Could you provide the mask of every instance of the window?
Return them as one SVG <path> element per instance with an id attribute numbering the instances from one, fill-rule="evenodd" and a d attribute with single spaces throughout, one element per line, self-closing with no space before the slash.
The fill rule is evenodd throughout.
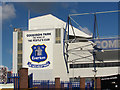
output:
<path id="1" fill-rule="evenodd" d="M 22 43 L 18 43 L 18 51 L 21 50 L 22 50 Z"/>
<path id="2" fill-rule="evenodd" d="M 19 57 L 18 59 L 18 63 L 22 63 L 22 57 Z"/>
<path id="3" fill-rule="evenodd" d="M 58 27 L 55 31 L 55 43 L 61 43 L 61 29 L 59 28 Z"/>
<path id="4" fill-rule="evenodd" d="M 18 54 L 18 58 L 22 58 L 22 54 Z"/>
<path id="5" fill-rule="evenodd" d="M 22 31 L 19 31 L 18 34 L 18 40 L 22 40 Z"/>
<path id="6" fill-rule="evenodd" d="M 18 70 L 22 68 L 22 65 L 18 65 Z"/>
<path id="7" fill-rule="evenodd" d="M 120 62 L 108 62 L 104 63 L 96 63 L 96 67 L 115 67 L 120 66 Z M 90 63 L 86 64 L 74 64 L 74 67 L 73 66 L 73 64 L 70 64 L 70 68 L 81 68 L 85 68 L 94 67 L 94 64 L 93 63 Z"/>

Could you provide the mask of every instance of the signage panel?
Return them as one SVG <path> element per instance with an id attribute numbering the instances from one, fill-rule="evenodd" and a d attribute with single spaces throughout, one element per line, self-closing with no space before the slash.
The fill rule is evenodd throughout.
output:
<path id="1" fill-rule="evenodd" d="M 53 67 L 53 41 L 54 43 L 53 38 L 53 30 L 38 30 L 40 31 L 36 30 L 38 31 L 23 31 L 23 60 L 22 64 L 23 62 L 23 67 L 25 67 L 31 69 L 52 69 Z"/>
<path id="2" fill-rule="evenodd" d="M 107 50 L 120 49 L 120 38 L 111 38 L 103 39 L 105 38 L 101 39 L 95 39 L 95 41 L 94 41 L 97 45 L 98 48 L 102 48 L 103 50 Z"/>

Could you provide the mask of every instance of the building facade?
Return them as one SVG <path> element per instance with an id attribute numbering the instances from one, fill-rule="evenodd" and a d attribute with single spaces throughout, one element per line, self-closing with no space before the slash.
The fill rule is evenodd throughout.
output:
<path id="1" fill-rule="evenodd" d="M 28 68 L 29 75 L 31 73 L 33 73 L 34 80 L 54 80 L 55 77 L 60 77 L 62 81 L 63 80 L 65 81 L 72 80 L 76 80 L 76 81 L 80 79 L 80 77 L 94 77 L 93 66 L 93 55 L 91 51 L 93 48 L 92 42 L 87 39 L 92 39 L 92 36 L 85 33 L 81 31 L 74 27 L 73 27 L 77 37 L 77 41 L 73 42 L 68 42 L 69 46 L 68 47 L 68 55 L 69 55 L 67 63 L 68 65 L 69 73 L 67 73 L 65 59 L 64 61 L 64 56 L 63 51 L 64 53 L 63 44 L 63 40 L 65 28 L 66 23 L 52 15 L 48 15 L 42 16 L 30 19 L 29 22 L 29 27 L 28 31 L 14 30 L 13 35 L 13 72 L 15 73 L 21 68 Z M 98 52 L 96 52 L 96 66 L 97 70 L 96 77 L 100 77 L 114 75 L 119 74 L 120 66 L 119 60 L 118 49 L 119 39 L 115 39 L 110 41 L 110 39 L 101 39 L 100 41 L 96 40 L 96 44 L 100 47 L 104 49 L 104 53 Z M 71 28 L 70 27 L 69 34 L 70 38 L 72 39 L 74 35 Z M 113 46 L 117 45 L 116 49 Z M 110 48 L 114 48 L 116 50 L 110 49 Z M 115 45 L 115 41 L 113 40 L 117 40 Z M 106 46 L 109 46 L 108 50 Z M 106 42 L 108 41 L 109 43 Z"/>

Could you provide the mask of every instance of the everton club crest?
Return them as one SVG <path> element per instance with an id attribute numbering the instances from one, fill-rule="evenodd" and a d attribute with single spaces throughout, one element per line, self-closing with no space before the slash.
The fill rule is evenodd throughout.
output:
<path id="1" fill-rule="evenodd" d="M 46 47 L 43 43 L 43 45 L 34 45 L 30 48 L 32 48 L 32 52 L 30 56 L 30 59 L 34 62 L 39 62 L 37 63 L 45 61 L 48 57 L 46 51 Z"/>

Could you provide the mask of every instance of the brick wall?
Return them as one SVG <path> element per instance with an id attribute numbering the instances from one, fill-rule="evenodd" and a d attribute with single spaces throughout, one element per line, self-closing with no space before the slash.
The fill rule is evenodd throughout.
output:
<path id="1" fill-rule="evenodd" d="M 28 68 L 21 68 L 18 73 L 19 73 L 20 78 L 19 81 L 20 81 L 19 84 L 20 88 L 28 88 Z"/>

